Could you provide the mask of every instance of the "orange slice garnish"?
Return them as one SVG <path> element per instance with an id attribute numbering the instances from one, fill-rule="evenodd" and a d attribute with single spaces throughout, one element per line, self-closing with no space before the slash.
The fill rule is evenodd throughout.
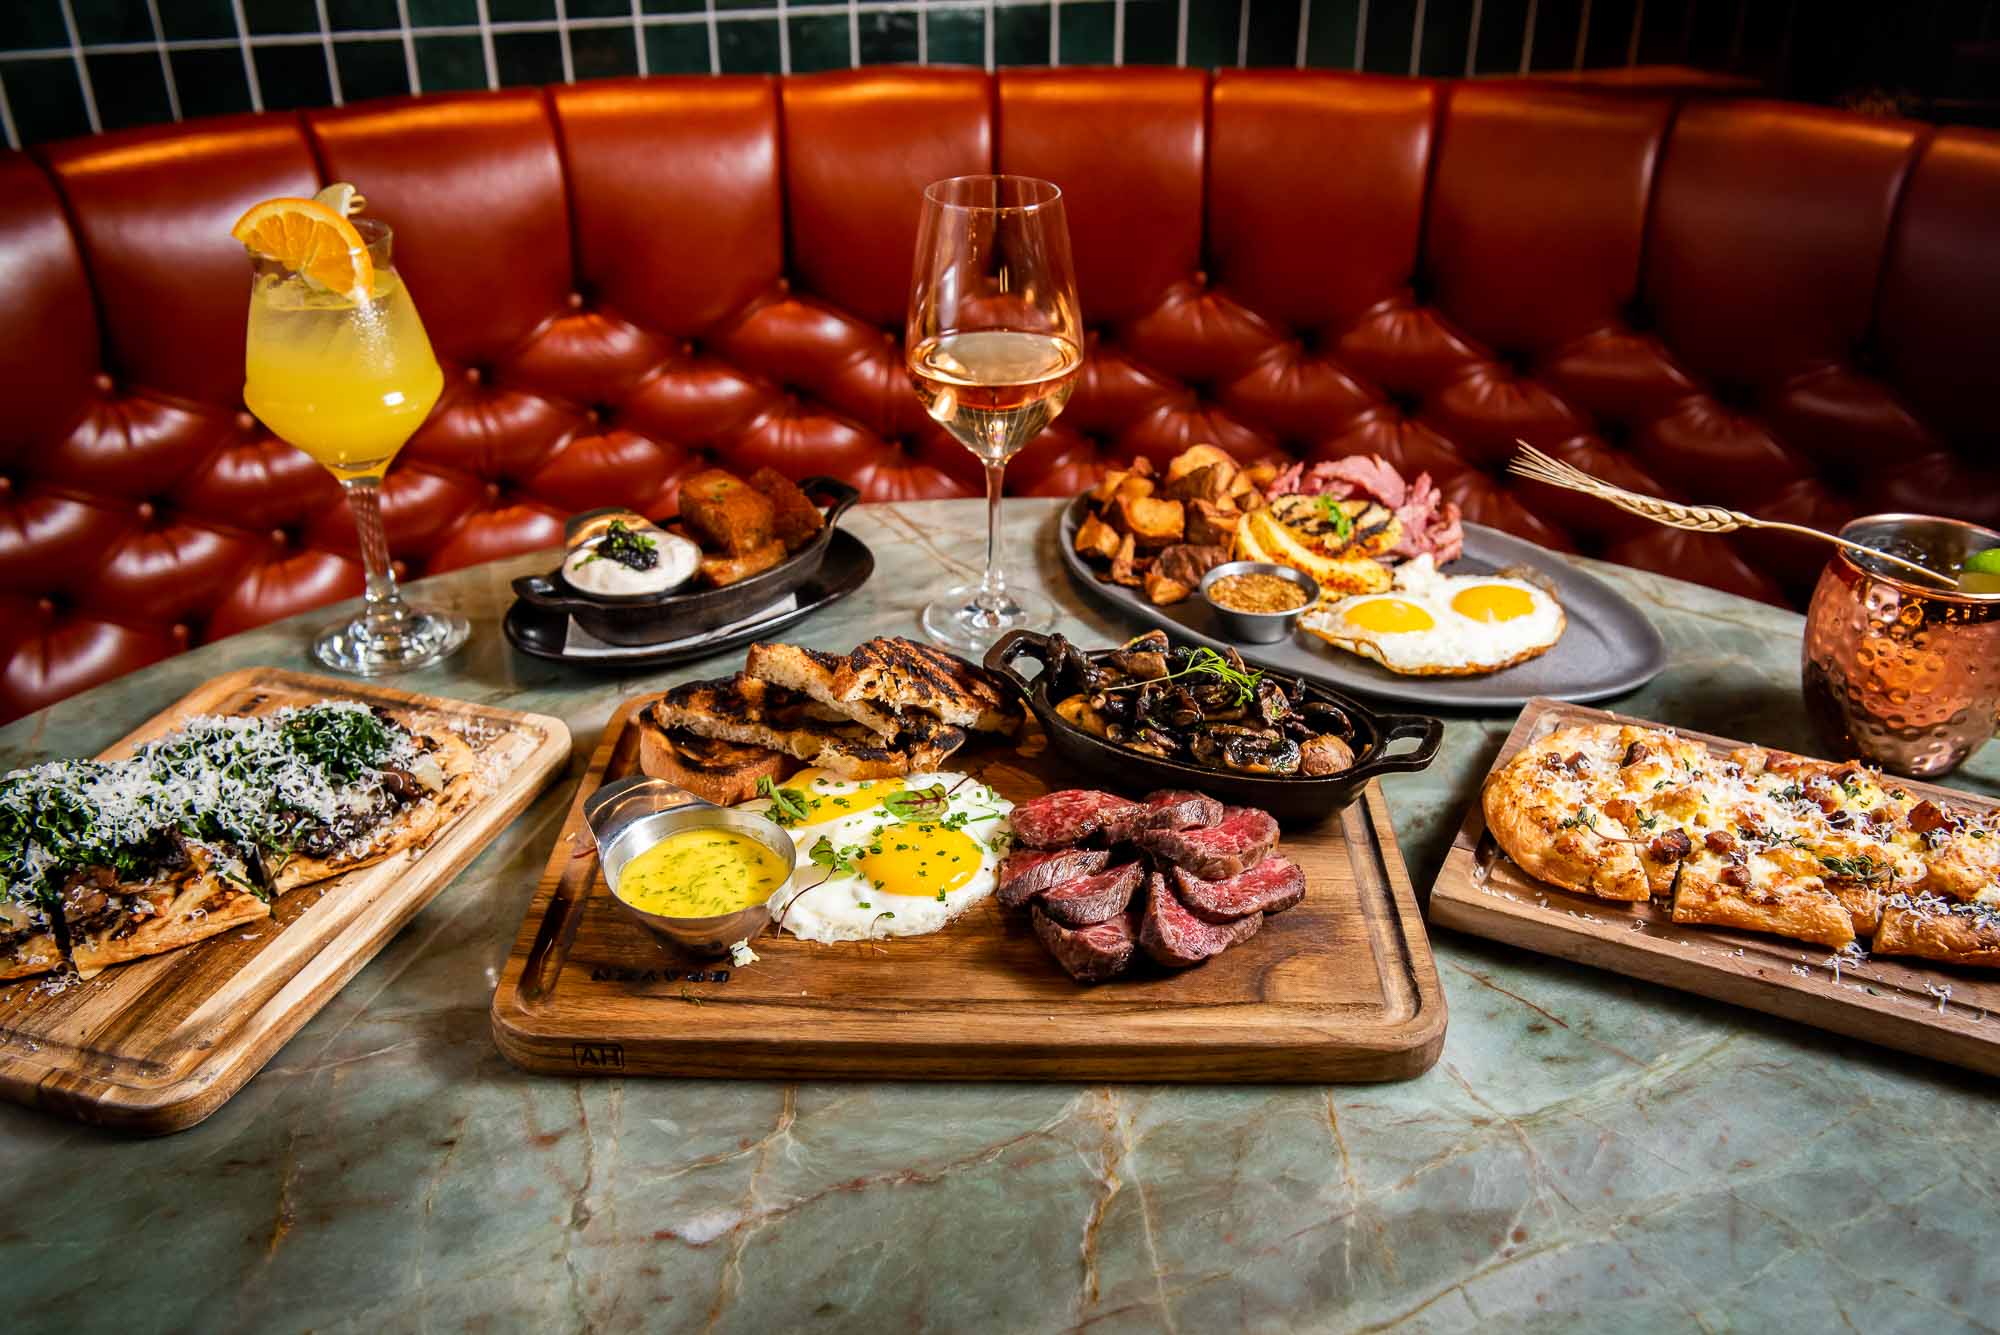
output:
<path id="1" fill-rule="evenodd" d="M 251 207 L 234 225 L 230 234 L 254 254 L 280 262 L 317 285 L 359 301 L 366 299 L 373 288 L 373 266 L 365 243 L 355 226 L 327 205 L 305 198 L 276 198 Z"/>

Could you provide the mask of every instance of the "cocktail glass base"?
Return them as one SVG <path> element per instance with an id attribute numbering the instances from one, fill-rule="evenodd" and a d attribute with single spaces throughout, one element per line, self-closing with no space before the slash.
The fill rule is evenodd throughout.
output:
<path id="1" fill-rule="evenodd" d="M 465 644 L 470 628 L 467 619 L 453 614 L 405 608 L 393 617 L 371 616 L 366 612 L 323 629 L 314 639 L 313 656 L 321 665 L 350 675 L 379 676 L 417 669 L 439 662 Z"/>
<path id="2" fill-rule="evenodd" d="M 1054 628 L 1057 616 L 1054 604 L 1042 595 L 1024 590 L 1008 590 L 995 602 L 981 599 L 982 588 L 977 583 L 954 586 L 925 608 L 921 619 L 925 633 L 932 641 L 958 651 L 978 656 L 1009 631 L 1022 628 L 1046 633 Z"/>

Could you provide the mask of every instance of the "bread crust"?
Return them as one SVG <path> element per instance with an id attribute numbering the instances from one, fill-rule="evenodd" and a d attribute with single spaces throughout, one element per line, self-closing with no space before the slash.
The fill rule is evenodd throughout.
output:
<path id="1" fill-rule="evenodd" d="M 1948 903 L 1934 896 L 1915 897 L 1897 896 L 1885 909 L 1870 952 L 1879 955 L 1911 956 L 1964 965 L 2000 967 L 2000 912 L 1976 904 Z"/>
<path id="2" fill-rule="evenodd" d="M 759 779 L 768 778 L 774 783 L 780 782 L 797 769 L 797 761 L 768 748 L 677 736 L 657 724 L 648 711 L 640 717 L 640 768 L 645 774 L 674 784 L 715 805 L 731 806 L 757 795 Z"/>

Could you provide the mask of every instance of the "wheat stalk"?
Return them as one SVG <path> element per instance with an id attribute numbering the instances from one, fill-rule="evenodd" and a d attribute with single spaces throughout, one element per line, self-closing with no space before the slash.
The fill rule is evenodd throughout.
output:
<path id="1" fill-rule="evenodd" d="M 1814 528 L 1778 521 L 1769 521 L 1717 506 L 1692 506 L 1618 488 L 1564 463 L 1517 438 L 1521 452 L 1509 463 L 1511 474 L 1602 499 L 1623 510 L 1661 524 L 1694 532 L 1718 534 L 1748 529 L 1764 529 L 1790 532 L 1818 538 L 1874 559 L 1933 586 L 1957 588 L 1956 579 L 1903 558 Z"/>

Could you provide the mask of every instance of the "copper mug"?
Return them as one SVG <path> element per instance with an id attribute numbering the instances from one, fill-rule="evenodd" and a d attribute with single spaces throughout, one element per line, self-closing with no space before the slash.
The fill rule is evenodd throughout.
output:
<path id="1" fill-rule="evenodd" d="M 1908 777 L 1940 777 L 1958 766 L 2000 729 L 2000 594 L 1968 594 L 1929 588 L 1887 573 L 1886 565 L 1837 549 L 1819 578 L 1808 611 L 1802 651 L 1803 688 L 1807 707 L 1828 747 L 1842 758 L 1859 758 Z M 1854 519 L 1841 530 L 1842 537 L 1912 559 L 1941 572 L 1954 572 L 1971 553 L 2000 544 L 2000 532 L 1959 521 L 1919 515 L 1887 514 Z"/>

